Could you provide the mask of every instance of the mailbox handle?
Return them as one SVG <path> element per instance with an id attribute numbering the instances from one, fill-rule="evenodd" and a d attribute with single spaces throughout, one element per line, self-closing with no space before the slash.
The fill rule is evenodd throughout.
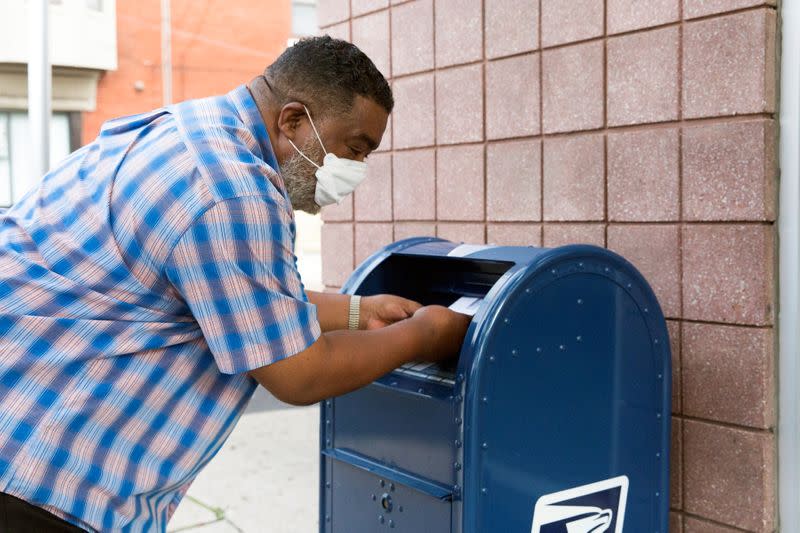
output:
<path id="1" fill-rule="evenodd" d="M 339 448 L 322 449 L 322 454 L 333 459 L 366 471 L 392 482 L 398 483 L 443 501 L 452 501 L 453 497 L 452 487 L 443 484 L 414 474 L 401 469 L 390 468 L 366 456 L 350 450 Z"/>

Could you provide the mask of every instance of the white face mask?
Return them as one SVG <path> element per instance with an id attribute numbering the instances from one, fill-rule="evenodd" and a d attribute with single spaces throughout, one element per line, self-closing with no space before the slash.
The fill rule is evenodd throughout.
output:
<path id="1" fill-rule="evenodd" d="M 315 201 L 320 207 L 338 203 L 354 190 L 366 177 L 367 164 L 364 162 L 341 158 L 332 153 L 328 153 L 323 144 L 307 108 L 303 106 L 312 126 L 314 132 L 323 150 L 326 154 L 323 160 L 323 165 L 319 166 L 301 151 L 297 147 L 289 138 L 289 141 L 298 153 L 318 169 L 315 174 L 317 180 L 315 195 Z"/>

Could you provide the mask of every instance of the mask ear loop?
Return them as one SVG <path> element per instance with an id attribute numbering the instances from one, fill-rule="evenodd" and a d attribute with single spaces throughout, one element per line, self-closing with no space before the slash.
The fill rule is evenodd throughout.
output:
<path id="1" fill-rule="evenodd" d="M 322 148 L 326 155 L 328 154 L 328 153 L 324 145 L 321 140 L 321 138 L 318 132 L 310 115 L 310 113 L 306 106 L 304 104 L 304 109 L 308 117 L 313 130 Z"/>
<path id="2" fill-rule="evenodd" d="M 310 113 L 304 104 L 304 109 L 308 117 L 313 130 L 322 148 L 326 155 L 328 154 L 327 150 L 322 142 L 318 132 L 310 115 Z M 314 166 L 319 169 L 321 167 L 307 156 L 300 150 L 297 147 L 292 140 L 287 138 L 290 143 L 297 152 L 310 163 Z"/>
<path id="3" fill-rule="evenodd" d="M 311 164 L 317 168 L 322 168 L 302 152 L 297 147 L 293 142 L 292 140 L 287 138 L 287 139 L 296 151 Z"/>

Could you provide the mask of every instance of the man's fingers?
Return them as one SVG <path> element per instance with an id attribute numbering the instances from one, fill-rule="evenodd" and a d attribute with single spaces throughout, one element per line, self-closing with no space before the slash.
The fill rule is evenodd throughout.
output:
<path id="1" fill-rule="evenodd" d="M 377 316 L 385 320 L 394 321 L 402 320 L 410 317 L 419 309 L 423 307 L 421 303 L 399 296 L 386 294 L 376 297 L 375 303 L 377 304 L 375 311 Z"/>
<path id="2" fill-rule="evenodd" d="M 415 301 L 406 299 L 404 302 L 404 308 L 407 317 L 412 316 L 416 311 L 422 307 L 422 305 Z"/>
<path id="3" fill-rule="evenodd" d="M 391 314 L 391 318 L 398 320 L 402 320 L 407 318 L 413 315 L 413 311 L 409 311 L 408 305 L 399 304 L 401 305 L 392 305 L 389 309 Z"/>

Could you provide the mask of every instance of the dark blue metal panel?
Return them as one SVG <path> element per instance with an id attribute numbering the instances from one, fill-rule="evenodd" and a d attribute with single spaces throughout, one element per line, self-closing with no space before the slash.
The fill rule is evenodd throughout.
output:
<path id="1" fill-rule="evenodd" d="M 656 299 L 640 275 L 624 260 L 606 251 L 587 247 L 571 247 L 552 252 L 546 262 L 506 288 L 505 298 L 498 294 L 485 330 L 476 333 L 481 338 L 466 391 L 465 531 L 478 532 L 493 530 L 530 531 L 535 502 L 544 495 L 624 475 L 629 479 L 625 531 L 666 531 L 668 520 L 670 365 L 667 330 Z"/>
<path id="2" fill-rule="evenodd" d="M 387 531 L 402 533 L 438 533 L 451 531 L 451 502 L 431 496 L 400 483 L 393 482 L 345 462 L 333 460 L 332 468 L 333 482 L 330 529 L 332 533 L 373 533 L 379 531 Z"/>
<path id="3" fill-rule="evenodd" d="M 371 473 L 389 482 L 398 483 L 432 497 L 444 501 L 451 501 L 453 494 L 452 486 L 442 484 L 433 480 L 423 478 L 416 474 L 395 466 L 389 466 L 353 451 L 339 448 L 325 449 L 321 452 L 327 457 L 343 462 Z"/>
<path id="4" fill-rule="evenodd" d="M 375 385 L 372 385 L 336 399 L 336 414 L 332 446 L 356 451 L 385 464 L 399 467 L 451 486 L 454 481 L 452 465 L 454 460 L 455 416 L 452 401 L 431 398 Z"/>

